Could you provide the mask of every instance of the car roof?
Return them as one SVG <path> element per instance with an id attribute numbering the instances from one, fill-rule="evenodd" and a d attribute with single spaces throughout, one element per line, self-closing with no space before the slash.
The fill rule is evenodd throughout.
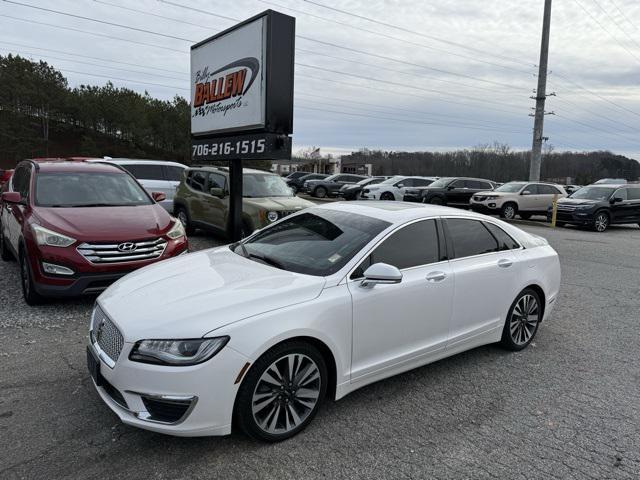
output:
<path id="1" fill-rule="evenodd" d="M 487 219 L 483 215 L 450 207 L 427 204 L 407 202 L 369 201 L 334 202 L 318 205 L 310 208 L 313 209 L 332 210 L 362 215 L 379 219 L 394 224 L 401 224 L 415 219 L 426 218 L 434 216 L 459 216 L 468 218 Z"/>
<path id="2" fill-rule="evenodd" d="M 84 172 L 97 173 L 126 173 L 117 166 L 104 163 L 94 163 L 71 161 L 42 161 L 37 163 L 39 172 L 56 173 L 80 173 Z"/>
<path id="3" fill-rule="evenodd" d="M 178 162 L 171 161 L 165 160 L 143 159 L 117 158 L 108 158 L 100 160 L 102 161 L 112 163 L 119 165 L 138 165 L 142 164 L 159 165 L 163 165 L 176 166 L 184 168 L 188 168 L 188 166 Z"/>
<path id="4" fill-rule="evenodd" d="M 586 186 L 593 187 L 600 187 L 615 188 L 619 188 L 632 187 L 635 185 L 633 184 L 623 184 L 613 183 L 609 184 L 607 183 L 604 183 L 600 184 L 591 184 Z M 637 183 L 635 186 L 638 187 Z"/>

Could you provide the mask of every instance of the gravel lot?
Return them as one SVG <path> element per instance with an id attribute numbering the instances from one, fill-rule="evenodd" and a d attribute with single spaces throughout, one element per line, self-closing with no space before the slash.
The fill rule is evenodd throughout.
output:
<path id="1" fill-rule="evenodd" d="M 522 228 L 547 237 L 560 254 L 563 270 L 563 288 L 552 318 L 541 327 L 534 345 L 520 353 L 508 353 L 492 346 L 482 347 L 362 389 L 337 402 L 327 402 L 310 428 L 290 441 L 274 445 L 259 444 L 237 434 L 224 438 L 174 438 L 123 426 L 96 394 L 85 368 L 85 342 L 92 299 L 70 300 L 36 308 L 24 305 L 19 289 L 17 264 L 0 263 L 0 478 L 226 478 L 494 478 L 631 479 L 640 477 L 640 348 L 638 323 L 640 316 L 640 230 L 636 228 L 613 228 L 603 235 L 571 228 L 554 230 L 529 224 Z M 214 245 L 216 240 L 201 235 L 192 239 L 194 249 Z"/>

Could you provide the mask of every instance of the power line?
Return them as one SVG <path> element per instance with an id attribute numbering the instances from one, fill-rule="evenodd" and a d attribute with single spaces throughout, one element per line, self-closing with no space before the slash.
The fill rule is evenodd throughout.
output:
<path id="1" fill-rule="evenodd" d="M 186 21 L 171 17 L 161 15 L 147 11 L 124 6 L 108 2 L 101 0 L 94 0 L 94 2 L 113 7 L 142 14 L 175 22 L 188 25 L 193 26 L 204 29 L 209 29 L 209 26 L 205 26 L 192 22 Z"/>
<path id="2" fill-rule="evenodd" d="M 192 40 L 184 38 L 152 31 L 135 27 L 115 23 L 107 21 L 61 11 L 19 2 L 12 0 L 3 0 L 4 2 L 51 13 L 62 15 L 93 22 L 140 32 L 183 41 L 192 42 Z"/>
<path id="3" fill-rule="evenodd" d="M 47 58 L 50 58 L 55 60 L 62 61 L 71 62 L 83 65 L 87 65 L 133 73 L 149 75 L 156 77 L 171 79 L 176 80 L 183 80 L 183 78 L 174 77 L 170 76 L 136 70 L 127 69 L 98 64 L 96 63 L 80 61 L 80 60 L 67 59 L 53 56 L 49 55 L 43 55 Z M 31 56 L 42 57 L 42 55 L 37 53 L 29 52 L 22 52 L 2 47 L 0 47 L 0 51 L 1 50 L 12 52 L 12 51 L 24 56 Z"/>
<path id="4" fill-rule="evenodd" d="M 68 55 L 72 55 L 77 57 L 90 59 L 113 63 L 144 68 L 168 72 L 172 73 L 176 73 L 188 75 L 189 74 L 183 71 L 179 71 L 144 65 L 133 63 L 119 61 L 97 57 L 84 55 L 74 52 L 52 49 L 10 42 L 0 41 L 0 43 L 19 47 L 30 48 L 37 50 L 47 51 L 57 53 Z"/>
<path id="5" fill-rule="evenodd" d="M 420 36 L 434 40 L 443 43 L 467 50 L 492 56 L 501 58 L 505 60 L 509 61 L 529 67 L 529 65 L 521 61 L 521 60 L 497 54 L 494 52 L 488 52 L 472 47 L 421 32 L 416 31 L 368 17 L 350 12 L 333 7 L 311 0 L 302 0 L 308 3 L 333 11 L 350 16 L 361 19 L 390 28 Z"/>
<path id="6" fill-rule="evenodd" d="M 136 84 L 147 85 L 180 90 L 187 91 L 191 90 L 188 88 L 180 87 L 171 85 L 140 81 L 117 77 L 106 75 L 102 75 L 94 73 L 85 72 L 68 69 L 60 69 L 60 71 L 65 72 L 83 75 L 94 77 L 105 78 L 109 80 L 116 80 L 128 82 Z"/>
<path id="7" fill-rule="evenodd" d="M 181 53 L 187 53 L 187 50 L 180 50 L 164 46 L 142 42 L 125 38 L 112 36 L 90 31 L 64 26 L 47 23 L 34 20 L 11 16 L 10 15 L 0 14 L 1 17 L 24 22 L 65 30 L 72 31 L 95 36 L 115 40 L 123 41 L 135 44 L 168 50 Z"/>
<path id="8" fill-rule="evenodd" d="M 220 18 L 227 20 L 238 22 L 241 21 L 240 19 L 213 13 L 206 10 L 199 9 L 192 7 L 188 7 L 188 9 L 201 13 Z M 177 7 L 183 8 L 187 8 L 186 6 L 179 4 L 166 0 L 157 0 L 162 3 L 163 3 Z"/>
<path id="9" fill-rule="evenodd" d="M 410 45 L 424 48 L 473 61 L 473 62 L 482 63 L 528 75 L 531 75 L 531 72 L 501 64 L 480 59 L 476 57 L 469 56 L 432 46 L 427 44 L 419 43 L 373 30 L 368 29 L 348 23 L 325 17 L 301 10 L 290 7 L 267 0 L 257 0 L 259 2 L 285 9 L 291 11 L 345 27 L 401 42 Z"/>
<path id="10" fill-rule="evenodd" d="M 556 96 L 551 100 L 555 103 L 557 103 L 569 105 L 589 113 L 595 116 L 603 119 L 615 124 L 623 125 L 631 130 L 630 134 L 638 131 L 638 128 L 628 124 L 604 115 L 600 112 L 588 109 L 582 106 L 575 102 L 570 101 L 563 97 L 561 99 Z"/>
<path id="11" fill-rule="evenodd" d="M 610 0 L 611 2 L 626 21 L 633 27 L 637 30 L 640 30 L 640 27 L 639 29 L 624 12 L 617 4 L 614 0 Z"/>
<path id="12" fill-rule="evenodd" d="M 593 21 L 597 23 L 600 28 L 606 32 L 615 42 L 625 50 L 639 62 L 640 62 L 640 58 L 638 57 L 622 43 L 597 19 L 594 15 L 590 12 L 577 0 L 573 0 L 582 10 L 590 16 Z"/>
<path id="13" fill-rule="evenodd" d="M 622 31 L 625 36 L 638 47 L 640 47 L 640 44 L 632 37 L 622 28 L 617 20 L 611 16 L 607 10 L 602 7 L 598 0 L 593 0 L 593 2 L 597 5 L 599 9 L 603 11 L 608 18 L 615 24 L 618 29 Z"/>

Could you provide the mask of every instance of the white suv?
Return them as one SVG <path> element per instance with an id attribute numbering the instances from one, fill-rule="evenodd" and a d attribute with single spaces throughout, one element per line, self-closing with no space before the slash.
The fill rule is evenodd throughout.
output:
<path id="1" fill-rule="evenodd" d="M 528 219 L 533 215 L 546 215 L 547 210 L 552 204 L 554 197 L 559 198 L 567 197 L 567 193 L 562 186 L 554 184 L 535 182 L 509 182 L 492 191 L 478 192 L 472 196 L 470 204 L 472 210 L 484 213 L 498 213 L 503 219 L 513 219 L 517 215 L 524 219 Z"/>
<path id="2" fill-rule="evenodd" d="M 400 176 L 399 176 L 394 176 L 378 184 L 365 187 L 362 191 L 361 198 L 367 200 L 395 200 L 402 201 L 407 188 L 420 187 L 425 187 L 429 185 L 437 179 L 437 177 Z"/>
<path id="3" fill-rule="evenodd" d="M 166 199 L 160 202 L 161 206 L 170 213 L 173 213 L 173 201 L 175 192 L 182 178 L 183 173 L 188 167 L 180 163 L 160 160 L 148 160 L 117 158 L 109 158 L 101 161 L 103 161 L 115 164 L 124 168 L 131 173 L 148 192 L 160 192 L 166 194 Z"/>

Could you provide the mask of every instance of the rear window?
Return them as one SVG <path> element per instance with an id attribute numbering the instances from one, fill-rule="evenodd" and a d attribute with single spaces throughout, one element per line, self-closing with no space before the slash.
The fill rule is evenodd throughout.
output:
<path id="1" fill-rule="evenodd" d="M 140 180 L 165 180 L 162 165 L 148 164 L 123 164 L 121 166 L 131 173 L 134 177 Z"/>
<path id="2" fill-rule="evenodd" d="M 165 166 L 165 171 L 167 180 L 176 182 L 180 182 L 182 178 L 182 176 L 185 170 L 183 167 L 173 166 Z"/>

